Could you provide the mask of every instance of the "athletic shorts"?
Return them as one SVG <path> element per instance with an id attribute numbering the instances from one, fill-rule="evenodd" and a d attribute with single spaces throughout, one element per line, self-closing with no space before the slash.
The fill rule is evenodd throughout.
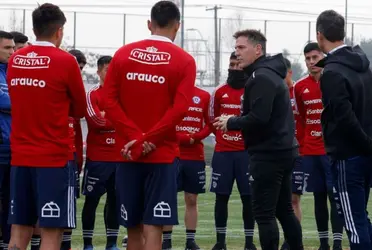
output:
<path id="1" fill-rule="evenodd" d="M 303 193 L 304 183 L 304 179 L 305 177 L 303 168 L 302 157 L 296 157 L 294 164 L 295 164 L 293 169 L 292 176 L 292 192 L 293 194 L 302 195 Z"/>
<path id="2" fill-rule="evenodd" d="M 206 167 L 205 161 L 187 160 L 180 160 L 178 166 L 179 166 L 178 179 L 177 178 L 178 190 L 179 192 L 183 191 L 188 193 L 195 194 L 205 193 L 206 178 L 205 165 Z"/>
<path id="3" fill-rule="evenodd" d="M 84 169 L 84 174 L 82 188 L 82 194 L 86 196 L 101 196 L 111 189 L 112 183 L 115 183 L 115 178 L 116 168 L 120 165 L 116 162 L 103 162 L 87 160 Z"/>
<path id="4" fill-rule="evenodd" d="M 210 186 L 210 192 L 213 192 L 217 194 L 230 195 L 232 191 L 234 182 L 236 180 L 238 188 L 240 195 L 251 195 L 249 168 L 249 156 L 247 151 L 237 151 L 235 152 L 214 152 L 211 165 L 212 165 L 212 172 Z"/>
<path id="5" fill-rule="evenodd" d="M 331 169 L 331 164 L 328 156 L 324 155 L 320 155 L 318 156 L 303 156 L 303 167 L 305 175 L 304 188 L 305 192 L 327 192 L 333 190 L 333 181 Z"/>
<path id="6" fill-rule="evenodd" d="M 65 166 L 60 168 L 52 167 L 22 167 L 12 166 L 10 180 L 11 180 L 10 189 L 10 204 L 9 223 L 12 224 L 31 226 L 35 225 L 38 219 L 40 228 L 76 228 L 76 204 L 75 189 L 76 183 L 75 170 L 73 166 L 73 161 L 69 161 Z"/>
<path id="7" fill-rule="evenodd" d="M 135 227 L 140 224 L 151 225 L 178 225 L 177 198 L 177 175 L 178 171 L 177 160 L 172 163 L 166 164 L 146 163 L 126 162 L 119 165 L 116 172 L 116 183 L 117 201 L 119 209 L 119 220 L 120 224 L 127 228 Z"/>

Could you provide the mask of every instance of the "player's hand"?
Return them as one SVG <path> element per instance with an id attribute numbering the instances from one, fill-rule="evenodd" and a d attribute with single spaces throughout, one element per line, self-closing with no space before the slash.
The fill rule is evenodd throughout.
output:
<path id="1" fill-rule="evenodd" d="M 131 152 L 130 148 L 135 144 L 137 140 L 131 140 L 133 141 L 128 142 L 121 151 L 122 156 L 127 159 L 130 160 L 132 160 Z"/>
<path id="2" fill-rule="evenodd" d="M 143 150 L 142 154 L 145 155 L 151 152 L 156 149 L 156 146 L 152 143 L 150 142 L 146 142 L 146 140 L 143 144 Z"/>
<path id="3" fill-rule="evenodd" d="M 226 116 L 222 116 L 215 118 L 213 125 L 217 130 L 222 130 L 223 132 L 227 132 L 227 125 L 228 119 L 232 117 L 234 115 L 230 115 Z"/>
<path id="4" fill-rule="evenodd" d="M 103 119 L 104 117 L 105 119 L 105 111 L 101 111 L 100 113 Z"/>
<path id="5" fill-rule="evenodd" d="M 195 141 L 191 136 L 190 138 L 190 145 L 192 145 L 196 142 Z"/>

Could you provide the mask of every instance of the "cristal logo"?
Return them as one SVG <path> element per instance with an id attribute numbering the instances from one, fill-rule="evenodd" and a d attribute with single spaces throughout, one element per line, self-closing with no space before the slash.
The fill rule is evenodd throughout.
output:
<path id="1" fill-rule="evenodd" d="M 38 56 L 35 52 L 31 52 L 26 55 L 17 55 L 13 58 L 13 62 L 12 67 L 16 68 L 29 69 L 36 69 L 49 68 L 50 60 L 51 59 L 47 56 Z"/>
<path id="2" fill-rule="evenodd" d="M 171 57 L 171 56 L 168 52 L 164 52 L 158 51 L 158 49 L 154 47 L 148 47 L 145 49 L 141 49 L 137 48 L 132 50 L 130 53 L 129 59 L 140 63 L 154 65 L 169 64 Z"/>
<path id="3" fill-rule="evenodd" d="M 139 73 L 128 72 L 126 76 L 127 79 L 129 80 L 136 81 L 149 82 L 163 84 L 165 81 L 165 77 L 161 76 L 153 75 L 149 74 Z"/>

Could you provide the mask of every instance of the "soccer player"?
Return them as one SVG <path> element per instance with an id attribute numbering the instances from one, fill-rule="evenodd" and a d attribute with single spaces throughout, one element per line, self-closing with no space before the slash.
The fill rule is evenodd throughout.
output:
<path id="1" fill-rule="evenodd" d="M 226 249 L 226 230 L 228 214 L 228 203 L 233 187 L 234 181 L 236 180 L 241 199 L 243 206 L 242 214 L 244 223 L 245 243 L 245 250 L 256 249 L 253 243 L 254 223 L 252 208 L 252 200 L 251 191 L 249 183 L 249 157 L 248 153 L 245 149 L 242 134 L 238 131 L 226 132 L 220 130 L 215 131 L 216 141 L 215 150 L 212 161 L 212 170 L 210 190 L 216 194 L 214 212 L 217 242 L 212 250 L 221 250 Z M 228 115 L 240 115 L 241 102 L 244 92 L 244 88 L 247 78 L 240 66 L 234 51 L 230 56 L 229 73 L 227 83 L 219 86 L 214 92 L 211 97 L 210 108 L 210 120 L 212 121 L 223 114 Z"/>
<path id="2" fill-rule="evenodd" d="M 205 193 L 205 185 L 206 175 L 205 171 L 204 148 L 202 140 L 206 138 L 211 132 L 209 120 L 209 109 L 210 93 L 195 86 L 194 89 L 194 95 L 191 100 L 188 112 L 180 124 L 176 126 L 177 136 L 179 140 L 180 156 L 178 179 L 178 191 L 184 191 L 184 198 L 186 206 L 185 211 L 186 241 L 186 250 L 195 250 L 200 249 L 195 240 L 196 229 L 197 225 L 198 213 L 197 202 L 198 194 Z M 171 238 L 172 228 L 165 228 L 163 232 L 163 242 L 162 249 L 172 249 Z"/>
<path id="3" fill-rule="evenodd" d="M 320 49 L 328 55 L 320 64 L 325 67 L 320 79 L 320 85 L 324 109 L 321 117 L 326 153 L 332 158 L 332 169 L 339 212 L 342 216 L 349 240 L 351 250 L 371 249 L 371 226 L 366 209 L 368 203 L 372 166 L 371 158 L 372 152 L 372 119 L 371 115 L 372 105 L 372 73 L 369 67 L 370 63 L 366 55 L 359 46 L 352 48 L 344 44 L 345 32 L 345 20 L 340 14 L 332 10 L 326 10 L 319 15 L 316 22 L 317 38 Z"/>
<path id="4" fill-rule="evenodd" d="M 278 249 L 279 239 L 279 232 L 275 216 L 280 221 L 287 241 L 291 249 L 303 250 L 301 225 L 295 215 L 291 203 L 291 178 L 294 161 L 297 151 L 297 143 L 295 139 L 293 113 L 290 101 L 288 88 L 283 82 L 287 71 L 282 54 L 266 58 L 266 37 L 258 30 L 245 30 L 234 33 L 236 54 L 240 65 L 249 78 L 245 86 L 244 96 L 242 98 L 242 112 L 240 116 L 225 115 L 217 118 L 214 124 L 218 130 L 228 131 L 241 130 L 245 145 L 250 155 L 250 168 L 253 204 L 253 209 L 258 226 L 262 249 Z"/>
<path id="5" fill-rule="evenodd" d="M 304 49 L 305 62 L 310 74 L 297 82 L 294 86 L 294 93 L 300 119 L 304 125 L 303 152 L 303 166 L 306 177 L 305 183 L 307 192 L 313 192 L 315 216 L 320 243 L 320 250 L 327 250 L 331 247 L 329 245 L 328 226 L 329 220 L 328 197 L 331 205 L 331 220 L 333 235 L 333 250 L 341 249 L 343 225 L 338 215 L 333 193 L 333 182 L 331 172 L 331 164 L 325 151 L 321 124 L 320 120 L 323 109 L 322 100 L 321 102 L 322 95 L 320 89 L 319 80 L 321 73 L 321 68 L 315 66 L 324 56 L 317 43 L 312 42 L 307 44 Z"/>
<path id="6" fill-rule="evenodd" d="M 94 229 L 96 213 L 96 209 L 103 194 L 107 193 L 106 202 L 104 217 L 107 238 L 106 249 L 113 250 L 118 249 L 116 245 L 119 228 L 118 219 L 116 208 L 115 185 L 115 173 L 118 162 L 121 158 L 115 146 L 115 130 L 111 122 L 105 119 L 105 114 L 102 103 L 102 90 L 108 66 L 112 59 L 112 56 L 101 56 L 97 62 L 97 71 L 100 81 L 99 86 L 93 87 L 87 94 L 87 114 L 86 116 L 88 128 L 87 143 L 87 159 L 85 165 L 82 192 L 85 196 L 84 206 L 82 212 L 82 222 L 84 245 L 84 250 L 93 250 L 93 245 L 92 241 Z"/>
<path id="7" fill-rule="evenodd" d="M 303 128 L 302 119 L 300 119 L 296 104 L 294 97 L 294 83 L 292 77 L 293 71 L 292 73 L 291 62 L 286 58 L 284 58 L 285 63 L 287 68 L 287 74 L 285 80 L 289 90 L 294 117 L 295 125 L 295 133 L 297 140 L 299 144 L 299 150 L 300 156 L 295 158 L 295 164 L 294 168 L 292 172 L 292 205 L 297 218 L 301 223 L 302 217 L 302 213 L 300 201 L 303 193 L 304 181 L 304 174 L 302 164 L 302 160 L 301 156 L 302 152 L 302 148 Z M 280 250 L 289 250 L 289 246 L 287 242 L 284 242 Z"/>
<path id="8" fill-rule="evenodd" d="M 9 221 L 12 225 L 11 239 L 8 249 L 15 249 L 26 250 L 37 218 L 41 229 L 41 250 L 59 250 L 64 228 L 75 228 L 76 222 L 75 174 L 71 161 L 71 155 L 69 151 L 70 141 L 68 135 L 68 116 L 79 118 L 85 116 L 86 106 L 85 92 L 78 64 L 73 56 L 59 49 L 63 36 L 63 27 L 66 21 L 64 13 L 56 6 L 52 4 L 42 4 L 32 12 L 33 28 L 37 41 L 32 45 L 17 52 L 9 61 L 7 77 L 12 108 L 11 159 L 11 173 L 10 214 Z"/>
<path id="9" fill-rule="evenodd" d="M 196 76 L 196 67 L 195 60 L 187 53 L 173 43 L 180 25 L 180 13 L 178 8 L 172 1 L 159 1 L 151 8 L 151 21 L 148 21 L 148 27 L 152 34 L 150 38 L 126 45 L 117 51 L 110 64 L 107 74 L 104 88 L 106 103 L 104 110 L 108 119 L 113 122 L 117 135 L 116 145 L 121 148 L 126 161 L 117 168 L 116 177 L 116 187 L 120 212 L 120 223 L 128 229 L 128 249 L 157 250 L 162 249 L 162 226 L 178 224 L 177 205 L 177 168 L 175 161 L 178 142 L 176 134 L 176 125 L 180 123 L 187 112 L 194 93 L 194 87 Z"/>
<path id="10" fill-rule="evenodd" d="M 12 31 L 14 32 L 9 32 L 12 34 L 14 41 L 15 45 L 14 50 L 16 51 L 20 49 L 28 46 L 28 37 L 21 33 L 16 31 Z"/>
<path id="11" fill-rule="evenodd" d="M 7 223 L 9 210 L 10 174 L 10 163 L 11 157 L 9 135 L 10 137 L 11 125 L 11 108 L 7 82 L 6 78 L 8 62 L 14 51 L 14 37 L 9 33 L 4 31 L 0 31 L 0 119 L 1 123 L 0 127 L 1 131 L 0 158 L 0 206 L 1 204 L 0 222 L 2 235 L 0 245 L 0 249 L 8 248 L 7 247 L 10 237 L 10 225 Z"/>

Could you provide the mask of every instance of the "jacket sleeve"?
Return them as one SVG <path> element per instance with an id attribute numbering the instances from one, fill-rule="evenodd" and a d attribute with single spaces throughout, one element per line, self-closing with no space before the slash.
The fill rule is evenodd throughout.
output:
<path id="1" fill-rule="evenodd" d="M 92 127 L 106 130 L 113 129 L 113 126 L 110 121 L 109 121 L 101 115 L 101 111 L 98 106 L 97 93 L 97 92 L 93 90 L 89 90 L 86 96 L 87 102 L 87 108 L 86 117 L 85 115 L 88 124 Z"/>
<path id="2" fill-rule="evenodd" d="M 203 110 L 204 122 L 204 126 L 202 130 L 197 133 L 193 134 L 191 134 L 191 138 L 192 138 L 196 141 L 201 141 L 210 135 L 212 126 L 210 122 L 209 113 L 209 109 L 210 95 L 208 94 L 206 98 L 206 105 Z"/>
<path id="3" fill-rule="evenodd" d="M 127 141 L 136 140 L 144 134 L 138 127 L 125 113 L 121 107 L 119 103 L 119 92 L 120 86 L 122 82 L 121 75 L 121 66 L 117 60 L 117 55 L 115 55 L 110 64 L 108 70 L 105 80 L 105 83 L 103 88 L 103 92 L 104 110 L 108 120 L 111 121 L 115 129 L 119 136 Z"/>
<path id="4" fill-rule="evenodd" d="M 73 57 L 69 57 L 68 63 L 69 67 L 68 79 L 66 79 L 68 85 L 68 89 L 69 95 L 71 99 L 71 104 L 70 115 L 75 118 L 82 118 L 85 116 L 86 110 L 86 98 L 85 89 L 82 78 L 81 74 L 77 61 Z"/>
<path id="5" fill-rule="evenodd" d="M 76 119 L 75 117 L 74 121 L 75 139 L 75 145 L 77 157 L 77 159 L 76 159 L 79 171 L 79 173 L 81 172 L 83 163 L 83 138 L 81 124 L 80 119 Z"/>
<path id="6" fill-rule="evenodd" d="M 251 131 L 259 129 L 268 123 L 271 117 L 272 110 L 273 106 L 273 102 L 276 94 L 276 87 L 272 81 L 263 75 L 260 75 L 253 78 L 251 83 L 252 87 L 250 89 L 248 94 L 246 89 L 244 95 L 249 96 L 248 100 L 251 100 L 250 106 L 252 107 L 248 114 L 242 116 L 238 116 L 232 117 L 228 120 L 227 125 L 227 130 L 242 130 L 242 129 Z"/>
<path id="7" fill-rule="evenodd" d="M 372 154 L 372 141 L 370 137 L 365 133 L 354 112 L 350 99 L 351 98 L 347 89 L 346 80 L 339 73 L 327 71 L 322 76 L 320 80 L 320 85 L 322 93 L 322 99 L 324 107 L 331 110 L 332 116 L 338 128 L 340 128 L 347 139 L 352 142 L 356 145 L 368 152 Z"/>

